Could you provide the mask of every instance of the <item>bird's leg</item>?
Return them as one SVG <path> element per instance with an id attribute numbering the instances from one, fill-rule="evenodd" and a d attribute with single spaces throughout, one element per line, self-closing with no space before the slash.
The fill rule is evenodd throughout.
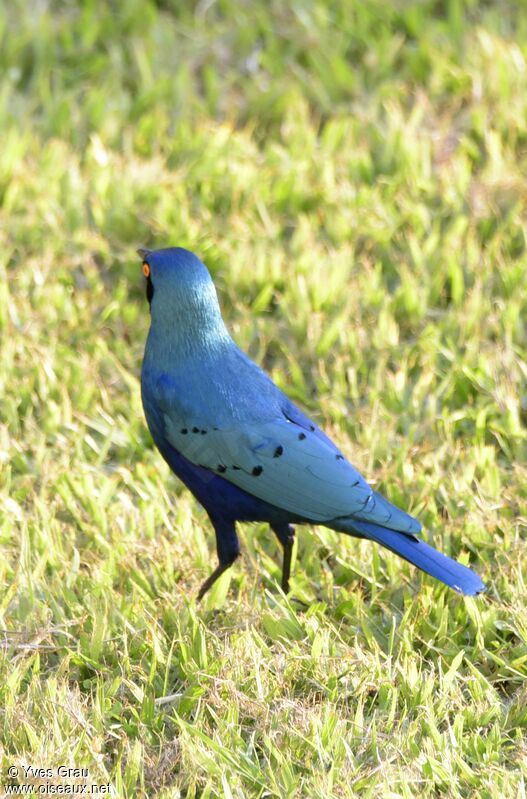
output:
<path id="1" fill-rule="evenodd" d="M 290 589 L 289 586 L 292 552 L 294 541 L 294 531 L 289 540 L 284 545 L 283 565 L 281 587 L 285 594 L 288 594 Z"/>
<path id="2" fill-rule="evenodd" d="M 271 525 L 272 530 L 274 531 L 283 547 L 283 561 L 281 587 L 285 594 L 289 593 L 289 584 L 292 553 L 295 536 L 294 526 L 288 524 Z"/>
<path id="3" fill-rule="evenodd" d="M 216 581 L 232 564 L 232 562 L 220 564 L 215 568 L 211 574 L 202 584 L 198 593 L 198 600 L 201 600 L 203 597 Z"/>
<path id="4" fill-rule="evenodd" d="M 203 583 L 198 594 L 198 600 L 201 600 L 203 597 L 216 581 L 234 562 L 240 553 L 240 548 L 238 538 L 235 529 L 234 522 L 214 519 L 211 518 L 215 530 L 217 547 L 217 551 L 219 563 L 208 578 Z"/>

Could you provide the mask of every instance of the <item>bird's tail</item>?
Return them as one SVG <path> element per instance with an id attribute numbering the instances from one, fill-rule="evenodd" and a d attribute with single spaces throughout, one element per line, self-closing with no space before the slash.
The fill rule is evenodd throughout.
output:
<path id="1" fill-rule="evenodd" d="M 465 566 L 441 553 L 414 535 L 385 528 L 374 523 L 352 519 L 348 519 L 345 524 L 340 523 L 338 529 L 343 532 L 355 533 L 375 541 L 460 593 L 467 595 L 476 595 L 487 588 L 478 575 Z"/>

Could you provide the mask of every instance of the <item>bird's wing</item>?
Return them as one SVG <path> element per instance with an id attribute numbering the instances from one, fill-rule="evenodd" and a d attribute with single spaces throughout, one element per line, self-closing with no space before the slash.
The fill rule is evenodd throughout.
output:
<path id="1" fill-rule="evenodd" d="M 301 426 L 286 416 L 261 423 L 240 423 L 229 429 L 221 429 L 179 418 L 173 412 L 164 410 L 165 435 L 172 446 L 193 463 L 209 469 L 258 498 L 306 519 L 317 521 L 326 521 L 350 516 L 386 525 L 399 514 L 403 517 L 399 523 L 405 531 L 410 529 L 407 515 L 379 498 L 356 469 L 349 463 L 330 440 L 316 434 L 313 425 Z"/>

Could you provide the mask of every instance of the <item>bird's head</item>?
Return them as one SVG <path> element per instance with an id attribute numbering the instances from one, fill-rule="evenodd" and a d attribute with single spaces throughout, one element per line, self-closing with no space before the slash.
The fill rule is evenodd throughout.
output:
<path id="1" fill-rule="evenodd" d="M 146 281 L 146 294 L 152 314 L 152 324 L 166 335 L 191 336 L 222 334 L 225 330 L 222 319 L 215 287 L 206 266 L 195 254 L 181 247 L 173 247 L 157 250 L 138 249 L 138 253 L 142 259 L 143 271 Z"/>

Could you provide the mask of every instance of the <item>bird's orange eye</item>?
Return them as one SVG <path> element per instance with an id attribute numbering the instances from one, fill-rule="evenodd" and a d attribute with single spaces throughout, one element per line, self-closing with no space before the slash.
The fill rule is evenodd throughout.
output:
<path id="1" fill-rule="evenodd" d="M 143 272 L 146 278 L 150 276 L 150 268 L 148 264 L 149 263 L 143 262 Z"/>

